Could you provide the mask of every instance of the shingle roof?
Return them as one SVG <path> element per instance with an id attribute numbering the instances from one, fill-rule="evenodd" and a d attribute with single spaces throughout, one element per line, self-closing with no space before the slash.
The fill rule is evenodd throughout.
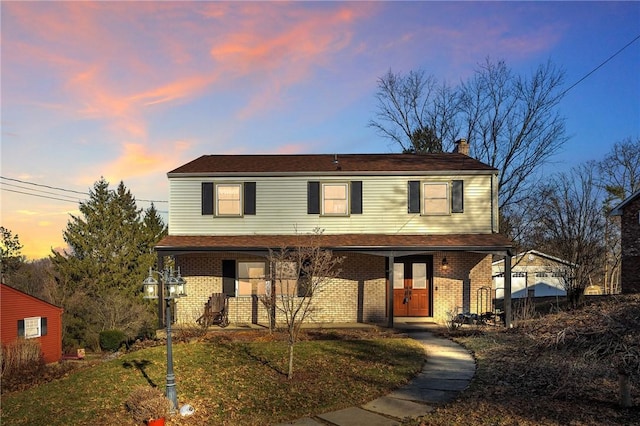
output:
<path id="1" fill-rule="evenodd" d="M 171 235 L 165 237 L 156 245 L 156 249 L 168 251 L 175 250 L 263 250 L 269 248 L 295 247 L 309 245 L 313 240 L 321 247 L 335 249 L 360 249 L 365 250 L 388 249 L 418 249 L 441 250 L 504 250 L 511 249 L 512 243 L 504 236 L 500 234 L 465 234 L 431 235 L 343 234 L 333 235 L 329 234 L 313 235 L 233 235 L 229 236 Z"/>
<path id="2" fill-rule="evenodd" d="M 168 177 L 185 174 L 199 175 L 222 174 L 273 173 L 308 173 L 312 172 L 345 174 L 354 173 L 417 172 L 444 171 L 482 171 L 491 172 L 495 169 L 475 159 L 459 153 L 440 153 L 436 154 L 322 154 L 296 155 L 204 155 L 169 172 Z"/>
<path id="3" fill-rule="evenodd" d="M 639 190 L 634 193 L 628 197 L 615 207 L 614 207 L 610 213 L 611 216 L 621 216 L 625 207 L 640 196 L 640 190 Z"/>

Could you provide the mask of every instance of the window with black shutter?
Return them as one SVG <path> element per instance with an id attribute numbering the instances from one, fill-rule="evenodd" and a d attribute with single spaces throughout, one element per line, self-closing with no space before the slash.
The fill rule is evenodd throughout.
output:
<path id="1" fill-rule="evenodd" d="M 201 189 L 201 196 L 202 202 L 201 200 L 202 215 L 213 215 L 214 211 L 214 201 L 213 203 L 214 195 L 214 184 L 211 182 L 202 182 Z"/>
<path id="2" fill-rule="evenodd" d="M 308 214 L 320 214 L 320 182 L 316 181 L 309 181 L 308 184 L 308 194 L 307 192 L 308 198 Z"/>
<path id="3" fill-rule="evenodd" d="M 420 213 L 420 181 L 408 181 L 408 213 Z"/>
<path id="4" fill-rule="evenodd" d="M 244 215 L 256 215 L 256 182 L 244 182 Z"/>
<path id="5" fill-rule="evenodd" d="M 351 194 L 350 205 L 351 203 L 350 210 L 350 214 L 362 214 L 363 212 L 362 182 L 363 181 L 352 181 L 350 186 Z"/>

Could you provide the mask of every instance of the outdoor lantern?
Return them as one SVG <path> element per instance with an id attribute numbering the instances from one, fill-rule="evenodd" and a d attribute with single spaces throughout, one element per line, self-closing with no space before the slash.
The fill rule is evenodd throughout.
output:
<path id="1" fill-rule="evenodd" d="M 173 413 L 178 408 L 177 395 L 175 383 L 175 375 L 173 369 L 172 340 L 172 332 L 171 328 L 172 320 L 172 309 L 171 311 L 172 300 L 178 298 L 186 296 L 186 281 L 181 276 L 178 268 L 177 275 L 172 268 L 166 268 L 161 271 L 155 271 L 150 267 L 149 275 L 143 282 L 143 297 L 147 299 L 155 299 L 159 298 L 159 285 L 162 285 L 162 298 L 165 304 L 165 316 L 167 343 L 167 359 L 166 390 L 166 396 L 171 403 L 171 412 Z M 153 278 L 153 274 L 157 274 L 159 278 L 160 282 Z"/>
<path id="2" fill-rule="evenodd" d="M 446 271 L 448 268 L 448 262 L 446 257 L 445 256 L 442 260 L 442 269 Z"/>
<path id="3" fill-rule="evenodd" d="M 152 273 L 150 268 L 149 275 L 143 282 L 143 298 L 148 299 L 154 299 L 158 298 L 158 281 L 152 277 Z"/>

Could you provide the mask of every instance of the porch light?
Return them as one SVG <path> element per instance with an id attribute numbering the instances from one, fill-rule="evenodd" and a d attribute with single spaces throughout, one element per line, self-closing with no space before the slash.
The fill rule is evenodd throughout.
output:
<path id="1" fill-rule="evenodd" d="M 448 262 L 446 257 L 443 257 L 442 262 L 442 269 L 446 271 L 448 268 Z"/>
<path id="2" fill-rule="evenodd" d="M 178 408 L 175 384 L 175 376 L 173 370 L 173 366 L 171 326 L 172 321 L 171 314 L 171 300 L 186 296 L 186 281 L 181 277 L 180 270 L 174 271 L 173 268 L 166 268 L 162 271 L 155 271 L 149 267 L 149 275 L 143 282 L 143 298 L 148 299 L 159 299 L 159 286 L 162 285 L 162 297 L 165 302 L 165 312 L 167 344 L 167 363 L 166 386 L 166 396 L 171 401 L 172 407 L 172 412 Z M 159 281 L 154 278 L 154 273 L 159 277 Z"/>

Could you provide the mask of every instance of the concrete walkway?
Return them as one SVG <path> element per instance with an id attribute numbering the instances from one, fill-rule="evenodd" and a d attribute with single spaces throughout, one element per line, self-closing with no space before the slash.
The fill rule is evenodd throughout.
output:
<path id="1" fill-rule="evenodd" d="M 288 423 L 282 423 L 276 426 L 292 425 L 315 426 L 319 425 L 352 426 L 385 426 L 400 425 L 400 421 L 405 418 L 425 415 L 431 412 L 435 406 L 453 400 L 457 394 L 468 386 L 475 373 L 475 362 L 471 354 L 461 346 L 447 339 L 435 336 L 430 331 L 409 332 L 409 337 L 415 339 L 424 345 L 428 357 L 422 371 L 411 382 L 388 395 L 384 396 L 358 407 L 351 407 L 337 411 L 319 414 L 311 418 L 304 418 Z"/>

